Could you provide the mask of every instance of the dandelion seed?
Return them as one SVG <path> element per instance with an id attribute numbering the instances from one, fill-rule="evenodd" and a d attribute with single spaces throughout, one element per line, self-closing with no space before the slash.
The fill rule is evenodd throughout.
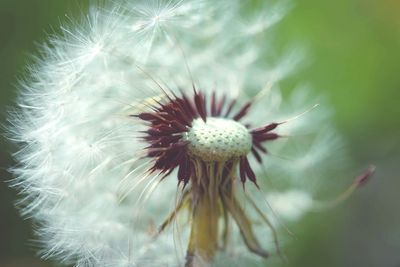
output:
<path id="1" fill-rule="evenodd" d="M 54 36 L 42 49 L 42 59 L 29 68 L 31 79 L 21 85 L 19 107 L 10 117 L 10 138 L 22 146 L 15 156 L 20 164 L 13 169 L 16 178 L 13 185 L 21 191 L 22 198 L 19 202 L 24 215 L 32 217 L 39 226 L 38 233 L 44 257 L 57 259 L 62 263 L 78 266 L 244 266 L 264 259 L 279 249 L 276 220 L 280 216 L 298 220 L 305 212 L 325 206 L 312 200 L 311 184 L 309 170 L 318 176 L 323 161 L 333 164 L 333 130 L 321 131 L 319 122 L 326 119 L 326 112 L 322 107 L 314 111 L 303 89 L 294 90 L 292 102 L 284 101 L 276 84 L 294 69 L 297 55 L 267 65 L 265 59 L 271 51 L 259 40 L 268 40 L 268 28 L 283 17 L 284 8 L 267 4 L 252 14 L 245 14 L 242 1 L 154 0 L 92 7 L 89 16 L 78 23 L 62 27 L 63 37 Z M 265 172 L 295 186 L 302 183 L 307 185 L 282 193 L 266 194 Z M 373 173 L 371 168 L 332 204 L 343 200 Z M 295 134 L 305 136 L 302 142 L 290 141 Z M 275 216 L 267 217 L 269 210 Z"/>

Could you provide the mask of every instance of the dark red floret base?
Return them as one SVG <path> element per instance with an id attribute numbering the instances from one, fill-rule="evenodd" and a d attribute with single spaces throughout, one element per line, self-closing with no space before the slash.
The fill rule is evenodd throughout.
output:
<path id="1" fill-rule="evenodd" d="M 251 107 L 251 102 L 245 103 L 241 108 L 234 112 L 237 101 L 236 99 L 228 100 L 225 94 L 220 97 L 214 92 L 211 94 L 208 102 L 204 93 L 194 90 L 193 96 L 189 97 L 184 93 L 180 91 L 180 96 L 165 93 L 164 101 L 156 101 L 155 105 L 151 106 L 149 111 L 140 113 L 132 116 L 138 117 L 148 125 L 148 130 L 144 131 L 144 136 L 141 138 L 150 145 L 146 146 L 147 157 L 155 159 L 149 172 L 160 172 L 163 179 L 167 176 L 176 168 L 178 168 L 178 182 L 186 185 L 190 180 L 194 168 L 191 156 L 187 150 L 188 141 L 184 139 L 184 134 L 190 130 L 193 120 L 200 118 L 206 123 L 208 117 L 216 117 L 229 119 L 240 122 L 247 115 Z M 271 123 L 262 127 L 253 129 L 249 129 L 253 143 L 251 151 L 258 162 L 262 162 L 261 154 L 266 154 L 268 150 L 262 146 L 264 142 L 277 139 L 279 135 L 272 132 L 281 124 L 277 123 Z M 239 160 L 239 173 L 241 182 L 244 184 L 248 179 L 257 186 L 256 177 L 248 160 L 247 155 L 242 155 Z M 251 126 L 245 125 L 246 129 Z"/>

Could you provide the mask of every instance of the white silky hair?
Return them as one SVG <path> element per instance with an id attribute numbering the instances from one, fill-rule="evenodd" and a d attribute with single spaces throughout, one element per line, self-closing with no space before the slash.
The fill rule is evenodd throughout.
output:
<path id="1" fill-rule="evenodd" d="M 300 53 L 290 51 L 275 62 L 266 62 L 266 58 L 271 54 L 269 28 L 283 17 L 291 4 L 267 1 L 254 9 L 248 8 L 252 3 L 236 0 L 154 0 L 92 5 L 88 15 L 77 21 L 70 19 L 61 28 L 61 33 L 49 37 L 49 41 L 41 47 L 41 55 L 28 69 L 30 76 L 20 83 L 18 106 L 9 117 L 9 137 L 20 145 L 20 150 L 14 154 L 19 163 L 13 170 L 16 177 L 12 184 L 21 192 L 19 204 L 24 215 L 33 219 L 36 224 L 43 257 L 57 259 L 62 263 L 83 266 L 109 267 L 114 266 L 182 266 L 189 228 L 184 218 L 179 218 L 155 240 L 152 233 L 176 206 L 179 191 L 174 173 L 162 181 L 158 175 L 146 173 L 152 163 L 144 157 L 145 144 L 138 137 L 145 126 L 130 115 L 141 111 L 149 99 L 162 95 L 162 90 L 179 93 L 178 89 L 191 94 L 193 83 L 208 96 L 214 89 L 219 96 L 225 94 L 243 104 L 257 96 L 253 110 L 245 120 L 255 127 L 274 121 L 289 119 L 315 104 L 315 99 L 304 95 L 305 89 L 294 90 L 292 101 L 286 101 L 279 92 L 278 82 L 295 70 Z M 298 185 L 304 169 L 314 167 L 329 154 L 332 131 L 320 132 L 320 122 L 327 119 L 325 108 L 320 108 L 282 126 L 283 134 L 307 133 L 308 141 L 302 151 L 301 142 L 296 150 L 307 154 L 307 158 L 288 152 L 292 157 L 289 162 L 267 155 L 264 166 L 256 167 L 261 187 L 265 184 L 262 170 L 287 177 L 298 176 L 293 184 Z M 217 256 L 215 266 L 235 266 L 235 259 L 246 253 L 240 260 L 259 262 L 259 258 L 247 251 L 236 228 L 230 257 Z M 287 156 L 287 138 L 272 146 L 274 154 Z M 289 197 L 296 201 L 309 200 L 305 185 L 302 192 Z M 300 218 L 303 211 L 299 208 L 292 217 Z M 271 237 L 260 241 L 271 247 Z M 281 204 L 287 194 L 283 193 L 279 200 Z M 279 215 L 279 204 L 275 210 Z M 297 207 L 307 207 L 298 203 Z"/>

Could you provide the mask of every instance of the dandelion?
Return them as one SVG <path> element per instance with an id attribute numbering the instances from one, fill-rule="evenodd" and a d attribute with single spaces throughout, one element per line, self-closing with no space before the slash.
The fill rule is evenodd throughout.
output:
<path id="1" fill-rule="evenodd" d="M 29 69 L 31 78 L 21 84 L 19 107 L 10 118 L 12 139 L 21 144 L 21 148 L 15 155 L 20 164 L 12 170 L 17 177 L 13 185 L 20 190 L 22 213 L 37 222 L 43 257 L 58 259 L 61 263 L 79 266 L 243 266 L 251 262 L 261 262 L 270 255 L 271 248 L 279 251 L 276 220 L 281 216 L 295 220 L 307 211 L 319 207 L 312 198 L 311 182 L 302 176 L 310 169 L 317 175 L 325 162 L 334 165 L 332 153 L 337 145 L 333 128 L 323 128 L 319 122 L 328 119 L 323 107 L 314 112 L 315 103 L 301 87 L 293 91 L 292 100 L 284 101 L 277 84 L 296 67 L 298 53 L 289 53 L 278 61 L 273 61 L 274 49 L 267 49 L 268 29 L 283 17 L 287 5 L 267 3 L 252 10 L 241 1 L 165 1 L 155 0 L 91 7 L 90 14 L 78 23 L 71 20 L 69 27 L 61 27 L 63 36 L 53 36 L 42 48 L 42 57 Z M 300 186 L 290 191 L 267 193 L 266 173 L 290 184 Z M 371 169 L 359 178 L 335 203 L 346 197 L 371 174 Z M 304 137 L 291 141 L 296 134 Z M 270 210 L 274 217 L 266 216 Z"/>

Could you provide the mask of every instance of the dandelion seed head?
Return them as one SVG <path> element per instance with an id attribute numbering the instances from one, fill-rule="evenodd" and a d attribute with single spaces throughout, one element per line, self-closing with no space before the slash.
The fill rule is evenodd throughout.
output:
<path id="1" fill-rule="evenodd" d="M 254 195 L 254 203 L 264 214 L 268 214 L 265 194 L 256 190 L 268 187 L 264 173 L 278 177 L 293 185 L 300 180 L 307 186 L 314 175 L 301 175 L 330 155 L 329 135 L 319 131 L 321 121 L 325 121 L 327 112 L 322 107 L 289 123 L 282 123 L 316 104 L 315 99 L 302 88 L 293 90 L 290 98 L 283 97 L 277 84 L 295 70 L 299 52 L 289 53 L 275 60 L 265 60 L 276 52 L 268 44 L 270 26 L 282 19 L 286 10 L 285 5 L 263 4 L 261 8 L 245 14 L 242 1 L 155 0 L 105 4 L 101 6 L 92 5 L 88 15 L 80 20 L 70 19 L 61 28 L 61 34 L 50 36 L 48 42 L 41 47 L 41 56 L 27 69 L 31 76 L 21 83 L 18 106 L 10 116 L 10 138 L 21 146 L 14 156 L 19 163 L 13 170 L 16 177 L 13 184 L 21 193 L 20 205 L 23 215 L 31 218 L 38 224 L 37 233 L 43 257 L 78 266 L 181 266 L 185 264 L 209 263 L 215 258 L 215 265 L 233 263 L 240 258 L 256 263 L 268 255 L 273 238 L 269 226 L 256 224 L 261 215 L 254 209 L 244 209 L 241 203 L 246 200 L 242 186 Z M 298 193 L 280 196 L 279 201 L 270 200 L 286 217 L 297 218 L 307 210 L 308 187 L 304 185 Z M 288 199 L 306 203 L 299 208 L 284 208 Z M 305 132 L 304 142 L 283 137 Z M 211 233 L 206 241 L 196 231 L 203 227 Z M 219 249 L 225 245 L 232 257 L 224 257 Z M 291 157 L 289 163 L 274 155 Z M 259 238 L 258 231 L 263 231 L 269 238 Z M 230 238 L 223 238 L 225 226 Z"/>

